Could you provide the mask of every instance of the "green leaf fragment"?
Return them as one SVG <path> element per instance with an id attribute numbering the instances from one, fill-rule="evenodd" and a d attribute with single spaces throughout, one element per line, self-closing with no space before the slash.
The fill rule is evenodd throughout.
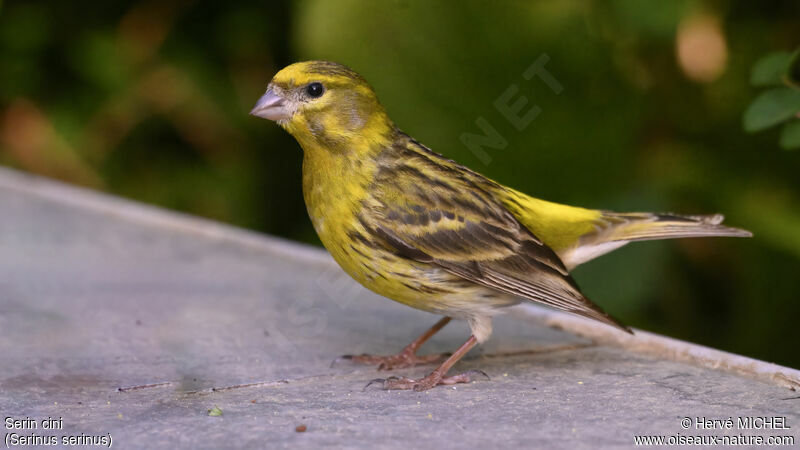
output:
<path id="1" fill-rule="evenodd" d="M 800 148 L 800 119 L 789 122 L 782 128 L 779 143 L 780 147 L 786 150 L 794 150 Z"/>
<path id="2" fill-rule="evenodd" d="M 789 64 L 789 61 L 792 56 L 790 52 L 784 51 L 780 51 L 767 54 L 756 62 L 751 73 L 750 83 L 755 86 L 768 86 L 779 85 L 783 82 L 782 78 Z"/>
<path id="3" fill-rule="evenodd" d="M 786 84 L 796 89 L 800 89 L 800 48 L 798 48 L 790 57 L 783 79 Z"/>
<path id="4" fill-rule="evenodd" d="M 775 88 L 767 91 L 758 96 L 749 106 L 745 112 L 743 120 L 745 130 L 749 132 L 756 132 L 785 121 L 800 112 L 800 91 L 789 88 Z"/>
<path id="5" fill-rule="evenodd" d="M 223 411 L 217 406 L 214 406 L 214 407 L 208 410 L 208 416 L 221 416 L 223 415 Z"/>

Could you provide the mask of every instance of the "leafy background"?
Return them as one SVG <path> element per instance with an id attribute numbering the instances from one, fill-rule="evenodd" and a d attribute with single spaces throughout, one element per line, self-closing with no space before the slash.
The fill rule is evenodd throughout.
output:
<path id="1" fill-rule="evenodd" d="M 568 0 L 559 2 L 411 1 L 401 0 L 374 2 L 308 0 L 292 2 L 159 0 L 50 2 L 30 0 L 0 3 L 0 164 L 150 203 L 305 242 L 318 243 L 305 212 L 300 189 L 301 151 L 293 139 L 273 124 L 246 115 L 275 71 L 296 60 L 329 59 L 348 64 L 370 80 L 396 123 L 430 147 L 510 186 L 546 199 L 594 208 L 702 213 L 725 212 L 729 223 L 753 230 L 755 239 L 702 239 L 634 244 L 578 269 L 575 276 L 589 296 L 633 326 L 800 368 L 800 326 L 800 153 L 780 150 L 778 127 L 750 135 L 743 127 L 743 113 L 764 88 L 750 86 L 751 69 L 758 60 L 775 51 L 791 52 L 800 42 L 800 3 L 794 0 L 764 2 L 674 0 L 667 2 Z M 518 132 L 492 105 L 512 83 L 543 111 L 529 126 Z M 488 150 L 492 162 L 485 164 L 458 140 L 463 132 L 478 132 L 478 116 L 490 122 L 510 143 L 504 150 Z M 540 81 L 522 79 L 522 72 L 542 54 L 549 55 L 548 69 L 565 88 L 557 96 Z M 790 114 L 782 119 L 796 128 L 798 117 Z"/>

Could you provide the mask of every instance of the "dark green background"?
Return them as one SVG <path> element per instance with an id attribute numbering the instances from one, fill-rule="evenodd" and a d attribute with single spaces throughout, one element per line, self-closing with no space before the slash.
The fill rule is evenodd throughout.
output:
<path id="1" fill-rule="evenodd" d="M 632 326 L 787 365 L 800 367 L 800 174 L 800 154 L 778 150 L 776 129 L 751 136 L 742 131 L 741 114 L 758 91 L 748 85 L 750 68 L 757 59 L 773 50 L 792 50 L 800 41 L 800 3 L 796 1 L 566 1 L 556 2 L 302 1 L 294 2 L 106 1 L 46 2 L 26 0 L 0 3 L 0 163 L 147 202 L 306 242 L 318 243 L 307 218 L 300 190 L 301 150 L 292 138 L 275 125 L 246 115 L 274 73 L 288 63 L 308 59 L 329 59 L 349 65 L 370 80 L 396 124 L 428 146 L 499 181 L 545 199 L 594 208 L 726 214 L 728 223 L 753 230 L 754 239 L 705 239 L 635 244 L 578 269 L 575 276 L 590 297 Z M 676 41 L 699 16 L 718 24 L 727 48 L 727 60 L 718 77 L 702 82 L 691 80 L 676 57 Z M 492 106 L 495 99 L 513 83 L 543 111 L 528 127 L 519 132 Z M 485 165 L 458 140 L 463 132 L 477 132 L 476 118 L 487 119 L 510 143 L 504 150 L 489 150 L 492 161 Z M 547 67 L 565 89 L 557 96 L 538 80 L 524 80 L 521 73 L 542 54 L 550 56 Z"/>

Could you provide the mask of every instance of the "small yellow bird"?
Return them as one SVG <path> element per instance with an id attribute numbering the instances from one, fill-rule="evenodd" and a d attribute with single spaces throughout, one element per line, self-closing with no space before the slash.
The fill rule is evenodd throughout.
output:
<path id="1" fill-rule="evenodd" d="M 506 307 L 529 300 L 600 321 L 627 332 L 632 332 L 583 295 L 569 273 L 574 267 L 633 241 L 689 237 L 720 236 L 750 237 L 749 231 L 722 226 L 723 215 L 695 216 L 642 213 L 619 213 L 568 206 L 536 199 L 489 179 L 434 152 L 398 129 L 388 116 L 371 87 L 359 74 L 342 65 L 324 60 L 295 63 L 277 72 L 250 114 L 275 121 L 294 136 L 304 151 L 302 175 L 304 198 L 312 223 L 326 249 L 347 273 L 370 290 L 406 305 L 446 316 L 396 356 L 358 355 L 344 358 L 389 369 L 444 360 L 438 368 L 420 380 L 394 377 L 382 380 L 384 389 L 427 390 L 437 385 L 468 382 L 477 371 L 448 376 L 449 369 L 476 344 L 487 340 L 492 331 L 491 318 Z M 473 335 L 451 355 L 416 356 L 417 349 L 452 318 L 467 320 Z"/>

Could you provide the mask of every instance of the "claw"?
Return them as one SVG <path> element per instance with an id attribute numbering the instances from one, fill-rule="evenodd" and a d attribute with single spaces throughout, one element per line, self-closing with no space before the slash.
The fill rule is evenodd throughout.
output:
<path id="1" fill-rule="evenodd" d="M 474 375 L 472 374 L 480 375 L 484 376 L 488 381 L 491 381 L 491 377 L 483 371 L 478 369 L 472 369 L 465 373 L 467 375 Z"/>
<path id="2" fill-rule="evenodd" d="M 386 383 L 387 379 L 379 378 L 375 378 L 377 379 L 373 379 L 366 384 L 362 390 L 362 392 L 366 391 L 367 388 L 376 383 Z"/>

